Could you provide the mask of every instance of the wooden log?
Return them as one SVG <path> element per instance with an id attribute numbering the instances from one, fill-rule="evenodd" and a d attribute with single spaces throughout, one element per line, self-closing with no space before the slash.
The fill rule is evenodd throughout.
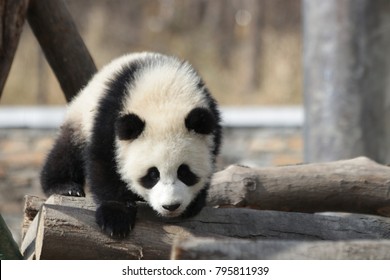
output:
<path id="1" fill-rule="evenodd" d="M 13 1 L 0 0 L 0 99 L 10 70 L 23 28 L 24 23 L 26 16 L 27 9 L 29 1 L 27 0 L 11 0 Z"/>
<path id="2" fill-rule="evenodd" d="M 259 209 L 305 212 L 339 211 L 380 215 L 390 217 L 390 168 L 363 157 L 353 159 L 324 163 L 317 163 L 277 167 L 249 168 L 241 166 L 233 166 L 215 174 L 212 181 L 208 199 L 208 205 L 233 205 L 239 207 L 249 207 Z"/>
<path id="3" fill-rule="evenodd" d="M 30 0 L 28 12 L 28 21 L 46 57 L 58 80 L 68 102 L 76 95 L 83 86 L 85 86 L 97 70 L 92 58 L 79 34 L 70 14 L 63 0 Z"/>
<path id="4" fill-rule="evenodd" d="M 243 208 L 213 208 L 207 207 L 196 217 L 189 219 L 164 219 L 157 217 L 151 209 L 144 205 L 140 205 L 138 220 L 135 228 L 128 238 L 121 240 L 114 240 L 102 233 L 95 222 L 94 211 L 90 206 L 92 202 L 83 198 L 72 198 L 55 196 L 59 204 L 44 204 L 39 217 L 38 228 L 35 243 L 35 253 L 37 259 L 168 259 L 174 239 L 193 236 L 214 237 L 226 237 L 245 238 L 254 240 L 259 239 L 323 240 L 374 239 L 390 238 L 390 219 L 382 217 L 355 215 L 343 217 L 271 211 L 261 211 Z"/>
<path id="5" fill-rule="evenodd" d="M 22 225 L 21 239 L 23 240 L 30 226 L 44 202 L 46 201 L 46 199 L 35 196 L 30 195 L 26 195 L 24 198 L 23 222 Z"/>
<path id="6" fill-rule="evenodd" d="M 367 214 L 373 214 L 390 217 L 390 167 L 378 164 L 364 157 L 360 157 L 355 159 L 325 163 L 318 163 L 276 167 L 254 168 L 249 168 L 241 166 L 232 166 L 215 174 L 212 180 L 207 201 L 209 206 L 223 206 L 230 205 L 236 207 L 248 207 L 263 210 L 291 211 L 312 213 L 328 211 L 335 212 L 347 212 Z M 27 202 L 25 211 L 37 212 L 44 200 L 36 198 L 39 201 Z"/>
<path id="7" fill-rule="evenodd" d="M 255 259 L 270 260 L 373 260 L 390 260 L 390 240 L 358 240 L 336 241 L 317 241 L 271 240 L 251 240 L 229 239 L 203 238 L 186 238 L 188 239 L 179 240 L 174 244 L 171 255 L 172 259 L 193 260 L 233 260 L 251 260 Z"/>
<path id="8" fill-rule="evenodd" d="M 73 206 L 78 205 L 78 207 L 90 209 L 94 211 L 95 209 L 95 204 L 90 200 L 92 199 L 87 199 L 80 205 L 77 204 L 77 198 L 73 197 L 59 196 L 51 196 L 48 200 L 35 196 L 26 195 L 25 198 L 24 213 L 24 217 L 22 227 L 22 242 L 20 248 L 21 253 L 25 259 L 35 259 L 36 239 L 38 232 L 40 217 L 40 211 L 44 203 L 65 206 Z"/>

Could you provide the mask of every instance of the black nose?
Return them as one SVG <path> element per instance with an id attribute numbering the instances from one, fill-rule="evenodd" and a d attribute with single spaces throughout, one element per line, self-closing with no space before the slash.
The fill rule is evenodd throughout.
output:
<path id="1" fill-rule="evenodd" d="M 167 210 L 169 211 L 173 211 L 179 208 L 181 204 L 177 203 L 179 204 L 164 205 L 162 207 Z"/>

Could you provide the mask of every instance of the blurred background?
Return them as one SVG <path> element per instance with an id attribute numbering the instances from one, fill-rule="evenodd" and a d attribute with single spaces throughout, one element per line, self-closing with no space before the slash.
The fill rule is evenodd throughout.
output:
<path id="1" fill-rule="evenodd" d="M 66 0 L 70 12 L 98 68 L 124 53 L 140 51 L 154 51 L 177 56 L 192 63 L 202 76 L 210 90 L 222 107 L 224 115 L 224 143 L 218 169 L 234 163 L 258 166 L 293 164 L 302 162 L 302 125 L 303 121 L 302 102 L 302 55 L 301 0 L 295 0 L 131 0 L 82 0 Z M 0 104 L 0 166 L 0 212 L 12 230 L 15 239 L 19 242 L 24 195 L 31 194 L 43 197 L 39 182 L 39 172 L 43 161 L 52 144 L 64 112 L 65 98 L 54 75 L 47 62 L 36 39 L 26 22 Z"/>
<path id="2" fill-rule="evenodd" d="M 122 0 L 66 0 L 68 7 L 85 42 L 98 68 L 124 53 L 149 50 L 178 56 L 191 62 L 204 78 L 208 86 L 222 105 L 275 105 L 300 104 L 302 99 L 301 56 L 301 0 L 267 0 L 134 0 L 130 1 Z M 26 23 L 0 105 L 43 105 L 64 104 L 65 100 L 56 80 L 44 57 L 39 46 L 28 25 Z"/>

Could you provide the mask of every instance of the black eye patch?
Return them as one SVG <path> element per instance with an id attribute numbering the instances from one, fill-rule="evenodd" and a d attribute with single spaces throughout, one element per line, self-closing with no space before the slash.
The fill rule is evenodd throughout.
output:
<path id="1" fill-rule="evenodd" d="M 190 112 L 185 119 L 185 124 L 186 128 L 190 131 L 195 131 L 196 133 L 205 135 L 209 134 L 213 132 L 216 126 L 216 120 L 214 116 L 208 109 L 204 108 L 194 108 L 194 109 L 190 111 Z"/>
<path id="2" fill-rule="evenodd" d="M 179 166 L 177 173 L 178 179 L 188 186 L 192 186 L 199 182 L 199 177 L 191 171 L 188 165 L 184 164 L 183 164 Z"/>
<path id="3" fill-rule="evenodd" d="M 141 178 L 140 179 L 139 181 L 142 186 L 147 189 L 150 189 L 154 187 L 160 179 L 160 175 L 159 171 L 156 167 L 153 167 L 149 168 L 146 175 Z"/>
<path id="4" fill-rule="evenodd" d="M 145 127 L 145 123 L 144 121 L 140 119 L 140 117 L 135 114 L 130 113 L 130 114 L 125 115 L 118 118 L 115 123 L 115 130 L 117 135 L 120 140 L 133 140 L 137 138 L 143 131 Z"/>

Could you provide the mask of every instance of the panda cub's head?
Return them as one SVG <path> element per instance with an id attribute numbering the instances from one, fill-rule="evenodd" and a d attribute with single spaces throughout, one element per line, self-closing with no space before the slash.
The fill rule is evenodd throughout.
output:
<path id="1" fill-rule="evenodd" d="M 128 96 L 123 102 L 123 107 L 115 123 L 115 146 L 117 167 L 121 178 L 127 185 L 130 190 L 144 199 L 159 215 L 167 217 L 176 217 L 182 215 L 195 201 L 204 199 L 214 167 L 215 159 L 218 152 L 220 137 L 220 119 L 216 104 L 208 92 L 200 78 L 190 65 L 172 58 L 162 57 L 153 62 L 143 66 L 136 74 L 132 83 L 127 86 Z"/>

